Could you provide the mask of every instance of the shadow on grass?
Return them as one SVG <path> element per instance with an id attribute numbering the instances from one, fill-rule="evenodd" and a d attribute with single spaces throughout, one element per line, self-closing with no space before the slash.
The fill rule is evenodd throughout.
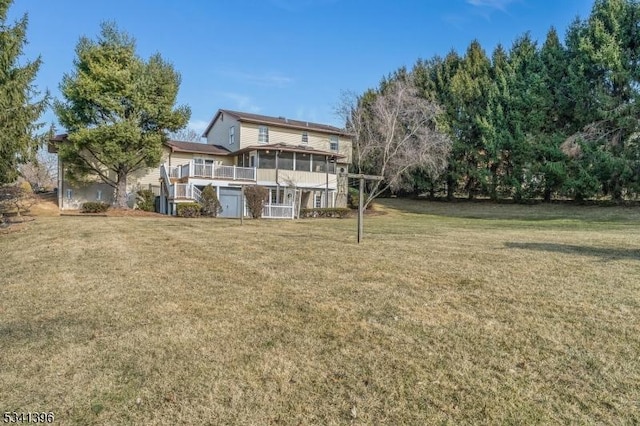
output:
<path id="1" fill-rule="evenodd" d="M 452 202 L 393 198 L 375 200 L 382 206 L 402 212 L 414 214 L 423 214 L 448 218 L 457 218 L 477 220 L 502 221 L 524 221 L 534 223 L 539 223 L 547 221 L 561 221 L 597 223 L 615 223 L 626 224 L 640 220 L 638 209 L 625 206 L 608 206 L 553 203 L 529 204 L 501 203 L 484 200 L 457 200 Z"/>
<path id="2" fill-rule="evenodd" d="M 625 259 L 640 260 L 640 249 L 625 249 L 583 246 L 552 243 L 528 243 L 508 242 L 504 244 L 508 248 L 543 251 L 567 254 L 580 255 L 599 257 L 605 260 Z"/>

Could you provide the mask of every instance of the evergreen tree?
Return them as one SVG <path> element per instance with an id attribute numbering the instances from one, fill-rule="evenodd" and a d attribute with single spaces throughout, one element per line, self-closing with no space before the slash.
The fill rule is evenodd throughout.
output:
<path id="1" fill-rule="evenodd" d="M 491 70 L 492 86 L 492 95 L 489 100 L 487 115 L 491 123 L 492 136 L 487 140 L 487 150 L 490 160 L 488 165 L 489 173 L 489 180 L 486 185 L 486 189 L 491 199 L 496 200 L 502 195 L 511 194 L 511 188 L 505 178 L 508 174 L 507 166 L 511 161 L 511 154 L 510 147 L 514 144 L 508 115 L 511 108 L 514 74 L 507 53 L 502 45 L 498 45 L 492 55 L 492 66 Z"/>
<path id="2" fill-rule="evenodd" d="M 65 75 L 60 87 L 65 101 L 57 101 L 54 106 L 60 122 L 68 130 L 68 142 L 60 146 L 59 155 L 66 164 L 70 175 L 78 179 L 88 175 L 95 175 L 115 189 L 115 206 L 122 208 L 127 208 L 127 180 L 129 175 L 141 169 L 158 166 L 161 156 L 162 144 L 169 132 L 174 132 L 184 127 L 190 117 L 190 110 L 185 106 L 174 108 L 180 81 L 180 75 L 158 53 L 145 62 L 135 54 L 135 41 L 124 33 L 118 31 L 114 24 L 105 23 L 96 42 L 84 37 L 80 39 L 76 49 L 75 72 Z"/>
<path id="3" fill-rule="evenodd" d="M 35 78 L 41 64 L 40 57 L 21 66 L 19 62 L 26 40 L 26 34 L 28 19 L 26 15 L 12 25 L 7 25 L 7 14 L 12 0 L 0 0 L 0 154 L 0 184 L 10 183 L 15 181 L 19 175 L 18 166 L 34 158 L 41 138 L 35 134 L 42 125 L 36 122 L 43 112 L 47 105 L 48 95 L 39 100 L 34 100 L 38 95 L 33 84 Z"/>
<path id="4" fill-rule="evenodd" d="M 443 176 L 446 186 L 446 195 L 449 200 L 453 199 L 454 195 L 463 176 L 463 165 L 460 163 L 464 156 L 465 149 L 463 141 L 459 138 L 459 134 L 457 122 L 458 113 L 458 107 L 452 86 L 452 82 L 460 66 L 462 59 L 455 51 L 451 51 L 446 56 L 441 63 L 437 64 L 433 81 L 436 94 L 436 101 L 443 109 L 445 119 L 447 125 L 446 130 L 452 141 L 451 151 L 449 156 L 446 170 Z"/>
<path id="5" fill-rule="evenodd" d="M 452 121 L 453 129 L 459 144 L 453 158 L 458 163 L 458 169 L 464 181 L 464 188 L 470 199 L 481 192 L 482 184 L 486 179 L 487 173 L 486 167 L 487 163 L 485 142 L 487 135 L 491 132 L 489 128 L 490 123 L 485 120 L 491 93 L 490 62 L 479 42 L 475 40 L 470 45 L 456 72 L 451 81 L 452 100 L 456 106 L 455 116 Z"/>

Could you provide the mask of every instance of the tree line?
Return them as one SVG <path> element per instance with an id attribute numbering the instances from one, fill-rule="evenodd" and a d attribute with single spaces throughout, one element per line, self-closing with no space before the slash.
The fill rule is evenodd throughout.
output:
<path id="1" fill-rule="evenodd" d="M 453 198 L 458 196 L 517 200 L 543 199 L 547 201 L 556 198 L 580 200 L 605 197 L 615 200 L 636 198 L 640 192 L 640 133 L 638 128 L 640 113 L 640 3 L 634 0 L 596 0 L 589 17 L 571 22 L 563 41 L 552 27 L 541 46 L 527 34 L 518 37 L 509 49 L 499 45 L 488 55 L 478 40 L 472 41 L 463 55 L 453 51 L 443 57 L 436 56 L 428 60 L 418 60 L 412 69 L 400 68 L 382 81 L 379 88 L 358 96 L 360 115 L 368 116 L 366 111 L 397 82 L 409 82 L 416 87 L 420 96 L 440 106 L 436 121 L 437 129 L 449 136 L 452 143 L 447 156 L 447 166 L 441 173 L 433 174 L 433 167 L 414 167 L 403 173 L 400 189 L 407 193 Z M 367 163 L 357 165 L 360 171 L 375 173 L 380 167 L 372 156 Z M 356 127 L 347 120 L 347 127 Z"/>

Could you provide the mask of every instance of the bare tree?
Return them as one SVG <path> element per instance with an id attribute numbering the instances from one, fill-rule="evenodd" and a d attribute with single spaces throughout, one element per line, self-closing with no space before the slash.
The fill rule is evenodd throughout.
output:
<path id="1" fill-rule="evenodd" d="M 0 186 L 0 216 L 9 213 L 15 213 L 16 217 L 20 218 L 22 213 L 28 211 L 37 201 L 28 182 L 23 182 L 19 184 Z"/>
<path id="2" fill-rule="evenodd" d="M 200 133 L 191 128 L 186 128 L 177 131 L 169 133 L 169 138 L 176 141 L 197 142 L 202 142 L 202 137 Z"/>
<path id="3" fill-rule="evenodd" d="M 448 136 L 438 130 L 436 122 L 440 109 L 438 105 L 420 96 L 420 92 L 411 75 L 385 83 L 380 90 L 367 92 L 361 96 L 345 94 L 337 112 L 345 119 L 347 129 L 354 137 L 354 165 L 359 173 L 374 173 L 384 177 L 383 181 L 373 181 L 368 189 L 368 196 L 364 201 L 365 208 L 375 198 L 388 189 L 395 191 L 403 187 L 410 172 L 420 168 L 435 177 L 445 169 L 451 145 L 451 141 Z"/>
<path id="4" fill-rule="evenodd" d="M 35 159 L 24 164 L 20 168 L 20 175 L 30 184 L 34 191 L 39 191 L 45 189 L 51 189 L 55 187 L 57 182 L 57 159 L 55 155 L 50 153 L 43 149 L 40 149 Z"/>

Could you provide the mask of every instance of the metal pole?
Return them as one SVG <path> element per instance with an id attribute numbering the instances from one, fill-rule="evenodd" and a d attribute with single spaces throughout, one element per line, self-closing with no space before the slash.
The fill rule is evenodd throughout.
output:
<path id="1" fill-rule="evenodd" d="M 363 209 L 364 187 L 364 178 L 360 178 L 359 183 L 359 196 L 358 219 L 358 226 L 357 241 L 358 245 L 362 240 L 363 236 Z"/>
<path id="2" fill-rule="evenodd" d="M 241 225 L 243 225 L 244 221 L 245 202 L 244 189 L 244 185 L 242 185 L 241 188 Z"/>

